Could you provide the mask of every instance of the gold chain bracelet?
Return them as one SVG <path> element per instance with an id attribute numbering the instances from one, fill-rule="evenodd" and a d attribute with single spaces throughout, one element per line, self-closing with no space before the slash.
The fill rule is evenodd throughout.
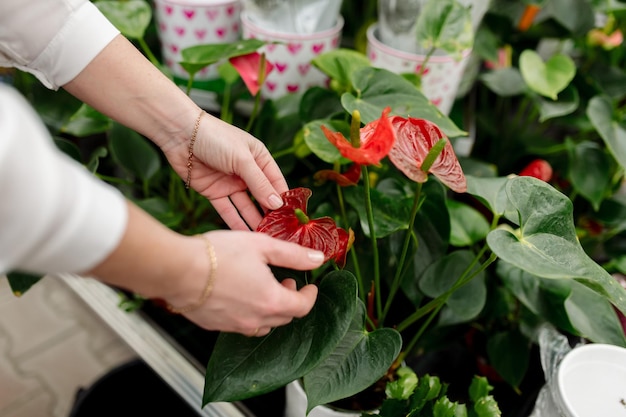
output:
<path id="1" fill-rule="evenodd" d="M 213 288 L 215 277 L 215 272 L 217 268 L 217 259 L 213 245 L 207 237 L 203 235 L 196 235 L 204 241 L 210 262 L 210 268 L 206 285 L 199 299 L 195 302 L 179 308 L 173 306 L 168 303 L 166 306 L 169 311 L 176 314 L 182 314 L 197 309 L 204 303 L 211 293 Z"/>
<path id="2" fill-rule="evenodd" d="M 204 110 L 201 110 L 195 122 L 194 128 L 190 140 L 188 150 L 187 172 L 187 176 L 185 186 L 188 190 L 190 188 L 191 174 L 192 169 L 193 165 L 193 149 L 196 139 L 201 119 L 205 112 Z"/>

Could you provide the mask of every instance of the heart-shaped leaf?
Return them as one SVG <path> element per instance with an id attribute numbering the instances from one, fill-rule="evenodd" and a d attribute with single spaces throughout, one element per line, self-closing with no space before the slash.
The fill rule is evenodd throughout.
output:
<path id="1" fill-rule="evenodd" d="M 557 100 L 558 94 L 566 88 L 575 76 L 576 71 L 576 67 L 572 59 L 566 55 L 560 54 L 555 55 L 545 62 L 537 52 L 527 49 L 522 52 L 520 56 L 519 63 L 521 73 L 524 80 L 532 90 L 541 95 Z"/>
<path id="2" fill-rule="evenodd" d="M 359 301 L 359 306 L 348 330 L 333 352 L 320 365 L 304 376 L 304 388 L 307 395 L 307 413 L 317 405 L 326 404 L 359 393 L 372 385 L 385 374 L 399 354 L 402 346 L 402 338 L 398 332 L 390 328 L 382 328 L 369 333 L 365 329 L 365 305 Z"/>
<path id="3" fill-rule="evenodd" d="M 466 175 L 467 187 L 467 193 L 472 195 L 477 198 L 495 215 L 501 216 L 505 213 L 507 202 L 507 198 L 505 188 L 508 178 L 504 177 L 495 177 L 485 178 Z"/>
<path id="4" fill-rule="evenodd" d="M 318 157 L 325 162 L 332 163 L 343 161 L 350 162 L 347 158 L 342 157 L 339 151 L 327 138 L 320 127 L 324 126 L 330 130 L 343 133 L 345 137 L 349 137 L 350 131 L 350 126 L 347 122 L 339 120 L 317 120 L 306 124 L 302 129 L 303 139 L 310 150 Z"/>
<path id="5" fill-rule="evenodd" d="M 572 214 L 572 203 L 568 198 L 546 183 L 531 177 L 517 177 L 509 180 L 506 186 L 507 195 L 511 208 L 518 213 L 520 229 L 516 231 L 496 229 L 487 236 L 487 243 L 495 254 L 502 259 L 530 273 L 544 278 L 561 279 L 575 279 L 607 299 L 623 312 L 626 312 L 626 290 L 618 284 L 616 280 L 586 254 L 577 239 Z"/>
<path id="6" fill-rule="evenodd" d="M 384 69 L 365 67 L 357 70 L 353 76 L 354 90 L 359 92 L 358 97 L 351 93 L 342 94 L 341 101 L 343 106 L 351 115 L 354 110 L 360 111 L 362 123 L 368 123 L 379 118 L 383 110 L 387 107 L 392 107 L 391 115 L 410 116 L 416 118 L 426 119 L 435 124 L 450 138 L 467 136 L 466 132 L 462 130 L 448 117 L 429 101 L 417 87 L 400 75 Z"/>
<path id="7" fill-rule="evenodd" d="M 539 108 L 540 112 L 539 121 L 543 122 L 550 119 L 567 115 L 572 113 L 578 109 L 580 102 L 579 94 L 577 89 L 570 84 L 559 96 L 557 101 L 552 101 L 540 99 L 539 102 Z"/>
<path id="8" fill-rule="evenodd" d="M 302 377 L 322 362 L 332 352 L 343 337 L 351 324 L 357 307 L 357 281 L 351 273 L 343 271 L 336 271 L 327 275 L 320 284 L 317 302 L 310 313 L 301 319 L 294 319 L 290 324 L 273 329 L 270 334 L 262 338 L 252 338 L 237 334 L 227 333 L 220 334 L 208 363 L 205 378 L 203 406 L 210 402 L 221 401 L 236 401 L 266 393 L 283 386 L 292 381 Z"/>
<path id="9" fill-rule="evenodd" d="M 223 59 L 245 55 L 256 51 L 267 42 L 255 39 L 246 39 L 234 42 L 226 43 L 209 44 L 197 45 L 185 48 L 181 50 L 182 61 L 179 63 L 187 72 L 192 75 L 209 65 L 213 64 Z"/>
<path id="10" fill-rule="evenodd" d="M 476 209 L 466 204 L 453 200 L 446 200 L 446 204 L 450 213 L 451 228 L 450 243 L 455 246 L 461 247 L 466 246 L 470 246 L 481 241 L 486 237 L 490 230 L 490 225 L 484 216 Z"/>
<path id="11" fill-rule="evenodd" d="M 148 140 L 136 132 L 118 123 L 114 123 L 109 133 L 109 144 L 112 155 L 119 164 L 143 180 L 147 181 L 161 168 L 161 160 L 158 151 L 150 144 Z"/>
<path id="12" fill-rule="evenodd" d="M 567 144 L 569 159 L 569 177 L 575 189 L 593 205 L 594 210 L 598 210 L 606 195 L 610 195 L 612 168 L 612 160 L 609 155 L 594 142 L 589 141 L 585 141 L 575 144 L 568 139 Z"/>
<path id="13" fill-rule="evenodd" d="M 518 69 L 511 67 L 491 71 L 481 75 L 480 80 L 492 91 L 498 95 L 503 97 L 519 95 L 525 91 L 527 87 Z"/>

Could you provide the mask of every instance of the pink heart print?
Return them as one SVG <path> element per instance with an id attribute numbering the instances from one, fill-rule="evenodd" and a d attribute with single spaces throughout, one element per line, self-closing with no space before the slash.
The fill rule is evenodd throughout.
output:
<path id="1" fill-rule="evenodd" d="M 214 21 L 217 17 L 219 13 L 218 10 L 215 10 L 211 9 L 206 11 L 206 14 L 209 20 L 210 21 Z"/>
<path id="2" fill-rule="evenodd" d="M 298 70 L 301 75 L 304 76 L 308 73 L 311 67 L 311 64 L 309 63 L 305 63 L 307 64 L 299 64 L 298 66 Z"/>
<path id="3" fill-rule="evenodd" d="M 323 50 L 325 45 L 323 44 L 325 43 L 321 43 L 317 44 L 313 44 L 312 49 L 313 53 L 317 55 L 319 55 Z"/>
<path id="4" fill-rule="evenodd" d="M 183 27 L 175 27 L 174 30 L 179 37 L 183 37 L 185 33 L 185 28 Z"/>
<path id="5" fill-rule="evenodd" d="M 276 48 L 277 44 L 273 43 L 270 43 L 265 46 L 265 47 L 267 50 L 267 52 L 273 52 Z"/>
<path id="6" fill-rule="evenodd" d="M 302 48 L 302 44 L 298 43 L 289 43 L 287 46 L 288 51 L 293 55 L 297 54 L 300 50 Z"/>
<path id="7" fill-rule="evenodd" d="M 215 32 L 218 38 L 224 38 L 227 32 L 227 29 L 222 27 L 223 28 L 217 28 Z"/>
<path id="8" fill-rule="evenodd" d="M 287 87 L 287 91 L 290 93 L 294 93 L 298 91 L 299 90 L 299 86 L 296 84 L 288 84 Z"/>
<path id="9" fill-rule="evenodd" d="M 191 9 L 183 9 L 183 13 L 186 18 L 186 19 L 191 20 L 195 15 L 195 11 Z"/>
<path id="10" fill-rule="evenodd" d="M 287 63 L 275 62 L 274 64 L 276 69 L 279 73 L 283 73 L 287 69 L 288 65 Z"/>
<path id="11" fill-rule="evenodd" d="M 200 40 L 204 39 L 207 33 L 207 30 L 205 29 L 198 29 L 194 32 L 197 39 Z"/>
<path id="12" fill-rule="evenodd" d="M 265 85 L 270 91 L 274 91 L 276 88 L 277 84 L 274 82 L 273 82 L 266 80 Z"/>
<path id="13" fill-rule="evenodd" d="M 235 12 L 235 6 L 229 6 L 228 8 L 227 6 L 226 12 L 229 17 L 232 17 Z"/>
<path id="14" fill-rule="evenodd" d="M 173 7 L 171 6 L 165 6 L 164 10 L 167 15 L 171 15 L 173 12 Z"/>

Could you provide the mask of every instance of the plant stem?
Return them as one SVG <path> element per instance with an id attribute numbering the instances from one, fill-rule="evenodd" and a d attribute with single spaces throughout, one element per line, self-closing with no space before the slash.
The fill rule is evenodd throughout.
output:
<path id="1" fill-rule="evenodd" d="M 232 123 L 232 115 L 230 110 L 231 90 L 231 84 L 226 84 L 224 91 L 222 103 L 221 108 L 220 118 L 224 121 L 228 123 Z"/>
<path id="2" fill-rule="evenodd" d="M 385 305 L 383 312 L 379 320 L 382 326 L 384 322 L 385 318 L 388 313 L 396 293 L 398 291 L 406 259 L 412 236 L 415 219 L 421 205 L 420 201 L 421 197 L 422 183 L 417 182 L 416 190 L 414 196 L 412 208 L 402 250 L 401 255 L 397 263 L 396 271 Z"/>
<path id="3" fill-rule="evenodd" d="M 289 154 L 295 152 L 296 148 L 297 147 L 293 146 L 276 152 L 272 154 L 273 159 L 277 159 L 278 158 Z"/>
<path id="4" fill-rule="evenodd" d="M 379 257 L 376 235 L 373 214 L 373 210 L 370 195 L 370 190 L 369 171 L 367 166 L 362 166 L 362 174 L 364 182 L 366 211 L 370 235 L 370 239 L 372 244 L 373 258 L 374 278 L 376 301 L 377 317 L 382 317 L 382 306 L 380 278 Z"/>
<path id="5" fill-rule="evenodd" d="M 255 97 L 253 109 L 247 125 L 246 127 L 246 131 L 249 132 L 252 127 L 258 113 L 258 111 L 260 104 L 260 93 L 257 93 Z"/>
<path id="6" fill-rule="evenodd" d="M 350 247 L 350 254 L 352 261 L 354 265 L 354 273 L 357 279 L 359 286 L 359 291 L 361 299 L 365 302 L 367 295 L 364 284 L 361 274 L 359 264 L 357 252 Z M 343 218 L 344 226 L 347 231 L 349 228 L 349 223 L 346 210 L 342 187 L 336 183 L 337 194 L 342 218 Z"/>
<path id="7" fill-rule="evenodd" d="M 138 42 L 141 48 L 152 64 L 159 68 L 161 67 L 161 63 L 159 61 L 153 53 L 145 41 L 146 40 L 142 37 L 137 39 Z"/>

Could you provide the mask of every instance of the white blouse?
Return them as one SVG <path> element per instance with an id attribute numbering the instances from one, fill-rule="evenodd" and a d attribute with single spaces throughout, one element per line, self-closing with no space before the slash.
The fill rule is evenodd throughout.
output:
<path id="1" fill-rule="evenodd" d="M 12 87 L 0 84 L 0 274 L 16 270 L 38 273 L 77 272 L 86 270 L 98 264 L 119 244 L 127 223 L 127 210 L 124 197 L 114 188 L 97 179 L 82 166 L 58 150 L 45 126 L 24 98 Z M 92 3 L 85 0 L 0 0 L 0 67 L 15 67 L 32 73 L 49 88 L 56 89 L 70 81 L 119 33 Z"/>

